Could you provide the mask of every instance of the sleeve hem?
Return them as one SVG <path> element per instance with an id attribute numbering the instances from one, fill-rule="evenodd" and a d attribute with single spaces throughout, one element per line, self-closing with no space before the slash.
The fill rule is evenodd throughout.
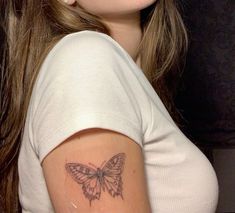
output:
<path id="1" fill-rule="evenodd" d="M 77 132 L 87 129 L 92 128 L 98 128 L 110 130 L 120 133 L 127 136 L 133 140 L 142 147 L 143 136 L 140 129 L 137 128 L 133 123 L 126 119 L 118 117 L 114 115 L 97 113 L 92 113 L 88 114 L 83 114 L 83 116 L 77 117 L 71 117 L 66 123 L 62 123 L 57 129 L 50 131 L 50 133 L 42 138 L 38 140 L 38 155 L 40 164 L 46 156 L 55 148 L 68 138 Z"/>

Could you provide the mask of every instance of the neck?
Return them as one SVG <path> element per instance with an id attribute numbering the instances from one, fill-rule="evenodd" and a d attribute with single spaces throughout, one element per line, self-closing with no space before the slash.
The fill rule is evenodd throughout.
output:
<path id="1" fill-rule="evenodd" d="M 139 45 L 142 38 L 142 32 L 140 24 L 140 16 L 139 12 L 134 14 L 130 14 L 120 17 L 115 17 L 103 19 L 104 23 L 107 24 L 110 29 L 112 38 L 118 42 L 129 54 L 137 64 L 139 63 L 139 59 L 137 59 L 137 50 Z"/>

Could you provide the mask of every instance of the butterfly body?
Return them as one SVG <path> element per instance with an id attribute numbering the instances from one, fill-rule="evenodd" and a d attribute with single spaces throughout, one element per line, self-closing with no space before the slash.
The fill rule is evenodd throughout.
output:
<path id="1" fill-rule="evenodd" d="M 67 171 L 77 183 L 82 185 L 82 189 L 85 196 L 90 202 L 90 206 L 93 200 L 98 199 L 99 201 L 101 194 L 101 188 L 103 191 L 107 190 L 109 194 L 113 197 L 120 196 L 123 198 L 122 193 L 122 179 L 121 175 L 123 170 L 125 159 L 125 153 L 119 153 L 111 158 L 103 167 L 95 169 L 92 168 L 83 164 L 77 163 L 67 163 L 65 167 Z"/>

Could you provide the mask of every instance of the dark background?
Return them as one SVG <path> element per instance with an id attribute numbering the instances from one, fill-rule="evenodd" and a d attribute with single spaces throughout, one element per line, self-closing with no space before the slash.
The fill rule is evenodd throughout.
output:
<path id="1" fill-rule="evenodd" d="M 178 106 L 181 110 L 188 122 L 187 128 L 185 130 L 192 139 L 201 144 L 223 145 L 230 145 L 235 147 L 235 0 L 184 0 L 182 2 L 184 19 L 189 32 L 190 44 L 185 71 L 183 75 L 183 79 L 177 99 Z"/>

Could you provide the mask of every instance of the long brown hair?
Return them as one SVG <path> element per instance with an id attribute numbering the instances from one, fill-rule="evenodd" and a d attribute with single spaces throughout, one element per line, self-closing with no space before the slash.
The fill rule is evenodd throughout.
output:
<path id="1" fill-rule="evenodd" d="M 67 34 L 84 30 L 95 30 L 110 35 L 109 28 L 96 16 L 87 12 L 77 4 L 72 6 L 68 6 L 62 2 L 57 0 L 2 0 L 0 4 L 0 22 L 2 45 L 1 52 L 1 106 L 0 125 L 1 123 L 0 142 L 0 211 L 8 213 L 13 212 L 20 212 L 20 207 L 18 199 L 18 178 L 17 163 L 20 145 L 22 138 L 27 110 L 33 86 L 41 64 L 46 55 L 59 39 Z M 169 111 L 173 113 L 172 106 L 173 90 L 175 87 L 175 80 L 187 46 L 187 37 L 183 23 L 179 14 L 174 0 L 158 0 L 156 3 L 141 11 L 141 23 L 143 31 L 143 38 L 139 48 L 139 52 L 142 62 L 142 69 L 149 80 L 156 89 Z"/>

